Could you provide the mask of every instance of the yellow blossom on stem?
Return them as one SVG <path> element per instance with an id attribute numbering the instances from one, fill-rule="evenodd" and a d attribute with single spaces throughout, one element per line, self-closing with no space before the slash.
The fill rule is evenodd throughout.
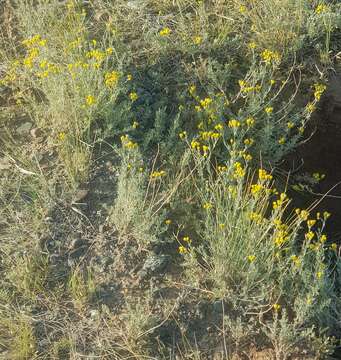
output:
<path id="1" fill-rule="evenodd" d="M 246 119 L 246 125 L 249 127 L 253 126 L 255 122 L 255 120 L 251 117 L 250 117 Z"/>
<path id="2" fill-rule="evenodd" d="M 191 240 L 189 236 L 184 236 L 183 239 L 183 241 L 189 244 L 191 244 Z"/>
<path id="3" fill-rule="evenodd" d="M 327 7 L 325 4 L 320 4 L 316 7 L 315 12 L 317 14 L 321 14 L 327 11 L 328 8 Z"/>
<path id="4" fill-rule="evenodd" d="M 193 43 L 196 45 L 200 45 L 201 44 L 203 40 L 201 36 L 195 36 L 193 39 Z"/>
<path id="5" fill-rule="evenodd" d="M 94 105 L 96 101 L 95 97 L 91 95 L 88 95 L 85 99 L 86 104 L 89 106 L 89 107 Z"/>
<path id="6" fill-rule="evenodd" d="M 188 249 L 187 251 L 187 248 L 181 245 L 181 246 L 178 247 L 178 251 L 180 254 L 184 254 L 187 253 Z"/>
<path id="7" fill-rule="evenodd" d="M 267 171 L 263 169 L 259 169 L 258 172 L 258 174 L 259 180 L 264 181 L 268 180 L 272 180 L 272 175 L 267 173 Z"/>
<path id="8" fill-rule="evenodd" d="M 163 170 L 159 171 L 155 171 L 151 173 L 150 177 L 151 179 L 155 179 L 160 178 L 166 175 L 166 172 Z"/>
<path id="9" fill-rule="evenodd" d="M 274 306 L 273 307 L 276 312 L 277 312 L 281 309 L 281 305 L 276 303 L 272 305 Z"/>
<path id="10" fill-rule="evenodd" d="M 310 231 L 306 233 L 305 236 L 306 240 L 311 241 L 314 237 L 315 236 L 314 232 Z"/>
<path id="11" fill-rule="evenodd" d="M 239 121 L 235 119 L 231 119 L 233 120 L 229 120 L 228 123 L 228 127 L 233 128 L 237 128 L 241 126 L 239 125 L 241 125 Z"/>
<path id="12" fill-rule="evenodd" d="M 166 28 L 161 29 L 159 33 L 160 36 L 165 37 L 170 35 L 171 31 L 172 30 L 168 27 L 164 27 Z"/>
<path id="13" fill-rule="evenodd" d="M 129 95 L 130 100 L 133 102 L 137 100 L 138 98 L 138 94 L 135 92 L 131 92 Z"/>
<path id="14" fill-rule="evenodd" d="M 285 138 L 283 137 L 281 137 L 278 141 L 279 144 L 281 145 L 285 144 Z"/>
<path id="15" fill-rule="evenodd" d="M 273 113 L 273 107 L 266 107 L 265 110 L 265 112 L 269 115 Z"/>
<path id="16" fill-rule="evenodd" d="M 256 257 L 255 255 L 249 255 L 248 257 L 247 255 L 247 260 L 251 263 L 255 261 Z"/>
<path id="17" fill-rule="evenodd" d="M 165 222 L 166 225 L 170 225 L 172 222 L 172 220 L 170 219 L 166 219 Z"/>

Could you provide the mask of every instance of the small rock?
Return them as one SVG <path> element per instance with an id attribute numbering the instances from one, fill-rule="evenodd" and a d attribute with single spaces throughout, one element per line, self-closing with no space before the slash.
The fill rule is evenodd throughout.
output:
<path id="1" fill-rule="evenodd" d="M 151 275 L 155 273 L 162 273 L 165 269 L 169 263 L 171 258 L 169 255 L 157 255 L 153 254 L 149 256 L 148 256 L 139 274 L 143 277 L 147 275 Z"/>
<path id="2" fill-rule="evenodd" d="M 38 138 L 42 136 L 43 135 L 43 131 L 39 128 L 34 128 L 30 130 L 30 133 L 33 138 Z"/>
<path id="3" fill-rule="evenodd" d="M 86 189 L 79 189 L 75 194 L 73 199 L 73 203 L 80 202 L 78 201 L 84 200 L 84 198 L 88 195 L 89 191 Z"/>

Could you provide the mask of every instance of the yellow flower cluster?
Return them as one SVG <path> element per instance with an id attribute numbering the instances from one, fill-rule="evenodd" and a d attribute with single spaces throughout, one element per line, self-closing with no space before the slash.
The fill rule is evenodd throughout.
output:
<path id="1" fill-rule="evenodd" d="M 200 103 L 201 107 L 205 109 L 207 109 L 211 104 L 213 100 L 210 98 L 206 98 L 200 101 Z"/>
<path id="2" fill-rule="evenodd" d="M 203 40 L 201 36 L 195 36 L 193 39 L 193 43 L 196 45 L 200 45 L 201 44 Z"/>
<path id="3" fill-rule="evenodd" d="M 275 210 L 281 208 L 288 200 L 288 198 L 286 194 L 285 193 L 281 193 L 279 199 L 273 202 L 273 209 Z"/>
<path id="4" fill-rule="evenodd" d="M 319 4 L 316 8 L 315 10 L 316 14 L 321 14 L 327 11 L 328 7 L 324 4 Z"/>
<path id="5" fill-rule="evenodd" d="M 37 46 L 42 47 L 46 45 L 46 39 L 42 39 L 40 35 L 36 35 L 32 37 L 24 40 L 23 39 L 22 44 L 28 48 L 35 46 Z"/>
<path id="6" fill-rule="evenodd" d="M 273 113 L 273 107 L 266 107 L 265 110 L 266 114 L 270 115 L 271 114 Z"/>
<path id="7" fill-rule="evenodd" d="M 96 101 L 95 97 L 91 95 L 88 95 L 85 99 L 86 105 L 90 107 L 94 105 L 95 105 Z"/>
<path id="8" fill-rule="evenodd" d="M 301 262 L 301 261 L 297 255 L 292 255 L 290 258 L 296 266 L 299 266 Z"/>
<path id="9" fill-rule="evenodd" d="M 151 173 L 150 177 L 151 179 L 155 179 L 160 178 L 166 175 L 166 172 L 163 170 L 159 170 L 161 171 L 155 171 Z"/>
<path id="10" fill-rule="evenodd" d="M 233 177 L 237 179 L 238 178 L 243 178 L 245 176 L 246 172 L 246 171 L 242 166 L 240 162 L 235 162 L 233 166 L 234 168 Z"/>
<path id="11" fill-rule="evenodd" d="M 187 132 L 185 131 L 183 131 L 179 133 L 179 138 L 181 139 L 185 139 L 187 136 Z"/>
<path id="12" fill-rule="evenodd" d="M 261 89 L 261 85 L 252 86 L 248 85 L 246 81 L 244 80 L 239 80 L 238 82 L 242 92 L 244 93 L 248 93 L 254 91 L 260 91 Z"/>
<path id="13" fill-rule="evenodd" d="M 106 57 L 106 53 L 102 51 L 97 49 L 94 49 L 86 53 L 86 57 L 89 59 L 93 59 L 97 61 L 99 63 L 103 62 L 103 61 Z"/>
<path id="14" fill-rule="evenodd" d="M 133 142 L 129 137 L 129 135 L 125 134 L 127 135 L 122 135 L 120 139 L 121 139 L 121 144 L 122 142 L 123 147 L 130 149 L 136 149 L 138 146 L 138 144 Z"/>
<path id="15" fill-rule="evenodd" d="M 258 176 L 259 180 L 263 181 L 272 180 L 273 177 L 270 173 L 269 175 L 265 169 L 259 169 L 258 172 Z"/>
<path id="16" fill-rule="evenodd" d="M 111 71 L 113 72 L 106 73 L 105 76 L 105 85 L 110 88 L 116 85 L 119 79 L 119 73 L 116 71 Z"/>
<path id="17" fill-rule="evenodd" d="M 283 228 L 278 229 L 275 235 L 274 242 L 278 247 L 282 246 L 289 238 L 287 230 L 283 227 Z M 282 227 L 284 225 L 283 223 Z"/>
<path id="18" fill-rule="evenodd" d="M 135 92 L 130 92 L 129 95 L 130 100 L 133 102 L 137 100 L 138 98 L 138 94 Z"/>
<path id="19" fill-rule="evenodd" d="M 205 141 L 205 140 L 216 139 L 220 138 L 222 135 L 222 134 L 217 132 L 211 131 L 206 131 L 204 132 L 200 132 L 199 135 L 200 133 L 200 138 Z"/>
<path id="20" fill-rule="evenodd" d="M 207 202 L 207 203 L 204 204 L 203 207 L 205 210 L 208 210 L 212 208 L 212 204 Z"/>
<path id="21" fill-rule="evenodd" d="M 165 37 L 170 35 L 171 31 L 172 30 L 168 27 L 164 27 L 166 28 L 161 29 L 159 33 L 160 36 Z"/>
<path id="22" fill-rule="evenodd" d="M 326 89 L 326 85 L 317 83 L 315 84 L 314 85 L 314 97 L 316 101 L 319 101 L 321 97 L 321 96 L 324 92 Z"/>
<path id="23" fill-rule="evenodd" d="M 276 51 L 272 51 L 268 49 L 266 49 L 261 53 L 261 57 L 263 61 L 267 64 L 275 63 L 279 63 L 281 59 L 281 58 L 280 54 Z"/>
<path id="24" fill-rule="evenodd" d="M 234 119 L 232 119 L 228 121 L 228 127 L 233 128 L 237 128 L 241 126 L 241 124 L 238 120 Z"/>
<path id="25" fill-rule="evenodd" d="M 260 224 L 263 220 L 263 216 L 260 214 L 255 212 L 251 212 L 249 215 L 249 219 L 252 221 L 257 222 L 255 223 Z"/>
<path id="26" fill-rule="evenodd" d="M 253 126 L 255 122 L 254 118 L 250 117 L 245 120 L 247 126 L 249 127 Z"/>

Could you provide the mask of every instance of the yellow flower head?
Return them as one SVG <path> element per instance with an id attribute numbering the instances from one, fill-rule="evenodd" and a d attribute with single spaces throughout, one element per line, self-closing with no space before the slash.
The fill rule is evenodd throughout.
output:
<path id="1" fill-rule="evenodd" d="M 247 260 L 251 263 L 255 261 L 256 257 L 255 255 L 249 255 L 248 257 L 247 255 Z"/>
<path id="2" fill-rule="evenodd" d="M 199 45 L 201 44 L 203 40 L 201 36 L 195 36 L 193 39 L 193 41 L 195 45 Z"/>
<path id="3" fill-rule="evenodd" d="M 272 305 L 274 306 L 273 307 L 276 312 L 277 312 L 281 309 L 281 305 L 276 303 Z"/>
<path id="4" fill-rule="evenodd" d="M 241 126 L 240 122 L 238 120 L 234 119 L 230 120 L 228 122 L 228 127 L 233 128 L 237 128 Z"/>
<path id="5" fill-rule="evenodd" d="M 259 169 L 258 172 L 258 174 L 259 180 L 263 181 L 268 180 L 272 180 L 273 176 L 272 175 L 267 173 L 267 171 L 263 169 Z"/>
<path id="6" fill-rule="evenodd" d="M 184 254 L 187 253 L 188 249 L 187 251 L 187 248 L 181 245 L 180 247 L 179 245 L 178 251 L 180 254 Z"/>
<path id="7" fill-rule="evenodd" d="M 325 4 L 319 4 L 316 8 L 315 10 L 316 14 L 321 14 L 327 11 L 328 8 L 327 7 Z"/>
<path id="8" fill-rule="evenodd" d="M 108 87 L 112 87 L 116 85 L 119 79 L 119 73 L 117 71 L 113 71 L 109 73 L 106 73 L 105 76 L 105 85 Z"/>
<path id="9" fill-rule="evenodd" d="M 273 107 L 266 107 L 265 110 L 265 112 L 269 115 L 273 113 Z"/>
<path id="10" fill-rule="evenodd" d="M 172 222 L 172 220 L 170 219 L 166 219 L 165 222 L 166 225 L 170 225 Z"/>
<path id="11" fill-rule="evenodd" d="M 88 95 L 85 100 L 86 103 L 89 107 L 94 105 L 96 101 L 94 96 L 90 95 Z"/>
<path id="12" fill-rule="evenodd" d="M 137 100 L 138 98 L 138 94 L 135 92 L 131 92 L 129 95 L 130 100 L 133 102 Z"/>
<path id="13" fill-rule="evenodd" d="M 159 35 L 163 37 L 169 36 L 171 32 L 171 29 L 168 27 L 163 28 L 161 31 L 160 29 Z"/>

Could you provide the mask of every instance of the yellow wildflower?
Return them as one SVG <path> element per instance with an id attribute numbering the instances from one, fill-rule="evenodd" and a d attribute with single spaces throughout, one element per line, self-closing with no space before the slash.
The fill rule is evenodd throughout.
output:
<path id="1" fill-rule="evenodd" d="M 133 102 L 137 100 L 138 98 L 138 94 L 135 92 L 131 92 L 129 95 L 130 100 Z"/>
<path id="2" fill-rule="evenodd" d="M 94 105 L 96 101 L 94 96 L 90 95 L 88 95 L 85 99 L 85 101 L 88 106 L 92 106 Z"/>
<path id="3" fill-rule="evenodd" d="M 314 226 L 316 222 L 316 220 L 314 219 L 309 219 L 311 220 L 307 220 L 307 224 L 308 228 L 310 228 Z"/>
<path id="4" fill-rule="evenodd" d="M 246 172 L 246 171 L 242 166 L 240 163 L 241 162 L 238 162 L 234 163 L 234 170 L 235 168 L 233 176 L 236 178 L 241 178 L 245 176 Z"/>
<path id="5" fill-rule="evenodd" d="M 180 139 L 185 139 L 187 137 L 187 133 L 188 132 L 184 131 L 180 133 L 179 134 Z"/>
<path id="6" fill-rule="evenodd" d="M 170 225 L 172 222 L 172 220 L 170 219 L 166 219 L 165 222 L 166 225 Z"/>
<path id="7" fill-rule="evenodd" d="M 317 278 L 319 279 L 323 276 L 323 272 L 322 271 L 318 271 L 316 274 Z"/>
<path id="8" fill-rule="evenodd" d="M 288 122 L 287 125 L 288 129 L 292 129 L 294 127 L 294 123 L 292 122 Z"/>
<path id="9" fill-rule="evenodd" d="M 285 138 L 283 137 L 281 137 L 278 141 L 279 144 L 281 145 L 285 144 Z"/>
<path id="10" fill-rule="evenodd" d="M 184 254 L 187 253 L 188 249 L 187 251 L 187 248 L 181 245 L 180 247 L 179 245 L 178 251 L 180 254 Z"/>
<path id="11" fill-rule="evenodd" d="M 251 263 L 255 261 L 256 257 L 255 255 L 249 255 L 248 257 L 247 255 L 247 260 Z"/>
<path id="12" fill-rule="evenodd" d="M 168 27 L 163 28 L 161 31 L 160 29 L 159 35 L 163 37 L 165 37 L 169 35 L 170 35 L 171 31 L 172 30 Z"/>
<path id="13" fill-rule="evenodd" d="M 314 94 L 314 98 L 318 101 L 320 100 L 321 96 L 326 89 L 326 85 L 317 83 L 315 84 L 314 85 L 314 90 L 315 88 Z"/>
<path id="14" fill-rule="evenodd" d="M 319 4 L 316 8 L 315 10 L 316 14 L 321 14 L 327 11 L 328 8 L 327 7 L 325 4 Z"/>
<path id="15" fill-rule="evenodd" d="M 322 243 L 326 242 L 327 238 L 328 237 L 324 234 L 322 234 L 320 238 L 321 243 Z"/>
<path id="16" fill-rule="evenodd" d="M 116 85 L 119 79 L 119 73 L 117 71 L 113 71 L 109 73 L 106 73 L 105 76 L 105 85 L 109 87 L 112 87 Z"/>
<path id="17" fill-rule="evenodd" d="M 201 44 L 203 40 L 201 36 L 195 36 L 193 39 L 193 41 L 195 45 L 199 45 Z"/>
<path id="18" fill-rule="evenodd" d="M 183 239 L 184 242 L 191 243 L 191 240 L 189 236 L 184 236 Z"/>
<path id="19" fill-rule="evenodd" d="M 151 173 L 150 177 L 151 179 L 155 179 L 160 178 L 166 175 L 166 172 L 163 170 L 159 171 L 155 171 Z"/>
<path id="20" fill-rule="evenodd" d="M 266 64 L 277 63 L 279 62 L 281 58 L 280 54 L 276 51 L 272 51 L 268 49 L 265 49 L 261 54 L 261 56 L 263 60 Z"/>
<path id="21" fill-rule="evenodd" d="M 315 236 L 314 232 L 310 231 L 305 234 L 305 238 L 309 241 L 311 241 L 314 237 Z"/>
<path id="22" fill-rule="evenodd" d="M 273 107 L 266 107 L 265 110 L 265 112 L 269 115 L 273 113 Z"/>
<path id="23" fill-rule="evenodd" d="M 65 132 L 61 132 L 58 134 L 58 138 L 60 141 L 64 141 L 66 136 Z"/>
<path id="24" fill-rule="evenodd" d="M 249 127 L 253 126 L 255 122 L 255 120 L 251 117 L 249 118 L 247 118 L 246 121 L 246 125 Z"/>
<path id="25" fill-rule="evenodd" d="M 134 77 L 130 74 L 128 74 L 127 77 L 127 81 L 131 81 L 133 78 Z"/>
<path id="26" fill-rule="evenodd" d="M 206 98 L 200 101 L 200 105 L 205 109 L 207 109 L 210 105 L 212 103 L 212 99 L 210 98 Z"/>
<path id="27" fill-rule="evenodd" d="M 204 209 L 207 210 L 211 209 L 212 208 L 212 204 L 210 203 L 205 203 L 203 206 Z"/>
<path id="28" fill-rule="evenodd" d="M 239 10 L 239 12 L 243 14 L 244 13 L 248 10 L 247 9 L 245 5 L 240 5 Z"/>
<path id="29" fill-rule="evenodd" d="M 277 312 L 281 309 L 281 305 L 276 303 L 272 305 L 274 306 L 273 307 L 276 312 Z"/>
<path id="30" fill-rule="evenodd" d="M 267 171 L 263 169 L 259 169 L 258 172 L 258 174 L 259 180 L 263 181 L 268 180 L 272 180 L 273 176 L 272 175 L 267 173 Z"/>
<path id="31" fill-rule="evenodd" d="M 228 123 L 228 127 L 233 128 L 237 128 L 241 126 L 239 125 L 241 125 L 239 121 L 235 119 L 231 119 L 233 120 L 229 120 Z"/>

